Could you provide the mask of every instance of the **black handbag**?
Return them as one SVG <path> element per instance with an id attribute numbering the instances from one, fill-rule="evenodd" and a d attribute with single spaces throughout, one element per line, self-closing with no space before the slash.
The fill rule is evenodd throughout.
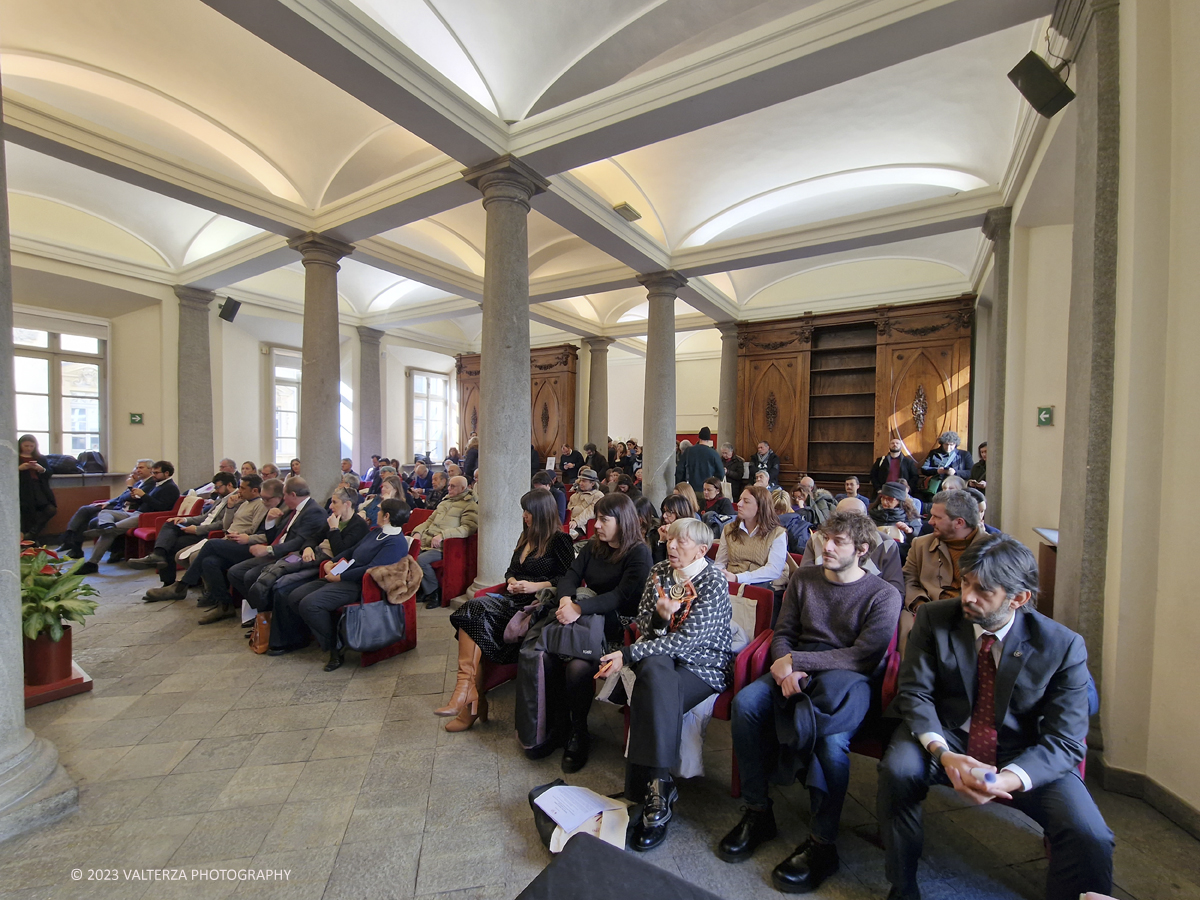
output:
<path id="1" fill-rule="evenodd" d="M 579 659 L 599 661 L 604 654 L 605 628 L 605 617 L 599 614 L 586 614 L 579 617 L 575 622 L 565 625 L 556 620 L 548 623 L 542 631 L 541 640 L 542 647 L 546 652 Z"/>
<path id="2" fill-rule="evenodd" d="M 358 652 L 369 652 L 379 650 L 405 639 L 405 619 L 403 607 L 384 600 L 367 604 L 361 601 L 345 608 L 339 626 L 339 649 L 348 648 Z"/>

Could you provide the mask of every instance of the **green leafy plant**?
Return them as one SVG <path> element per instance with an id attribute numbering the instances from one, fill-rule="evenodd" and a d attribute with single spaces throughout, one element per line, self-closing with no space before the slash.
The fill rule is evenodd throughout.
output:
<path id="1" fill-rule="evenodd" d="M 48 632 L 50 639 L 57 643 L 64 634 L 64 620 L 83 625 L 87 615 L 94 615 L 99 603 L 88 598 L 99 593 L 94 587 L 84 581 L 84 575 L 75 574 L 83 560 L 70 565 L 42 549 L 21 555 L 21 590 L 23 633 L 29 640 L 36 640 L 42 632 Z"/>

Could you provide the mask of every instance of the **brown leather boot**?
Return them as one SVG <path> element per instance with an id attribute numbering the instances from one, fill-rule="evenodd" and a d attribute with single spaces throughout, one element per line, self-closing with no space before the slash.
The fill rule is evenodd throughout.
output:
<path id="1" fill-rule="evenodd" d="M 435 716 L 450 717 L 458 716 L 468 701 L 476 696 L 475 683 L 478 671 L 481 654 L 479 647 L 465 631 L 459 630 L 459 639 L 458 668 L 456 686 L 447 706 L 435 710 Z"/>
<path id="2" fill-rule="evenodd" d="M 470 729 L 477 718 L 487 723 L 488 717 L 488 707 L 486 695 L 482 682 L 483 677 L 482 667 L 477 665 L 471 684 L 467 700 L 457 717 L 446 723 L 445 730 L 449 732 L 460 732 Z"/>

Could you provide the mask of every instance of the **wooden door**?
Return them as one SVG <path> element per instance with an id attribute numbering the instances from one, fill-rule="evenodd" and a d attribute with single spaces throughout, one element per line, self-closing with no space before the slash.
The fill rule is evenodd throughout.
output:
<path id="1" fill-rule="evenodd" d="M 784 470 L 793 475 L 798 465 L 797 423 L 799 419 L 798 400 L 802 392 L 802 387 L 797 357 L 794 353 L 787 356 L 753 358 L 747 361 L 748 382 L 740 412 L 745 415 L 745 437 L 742 443 L 748 456 L 753 454 L 758 441 L 766 440 L 780 459 L 782 479 Z"/>
<path id="2" fill-rule="evenodd" d="M 461 355 L 456 358 L 456 378 L 459 406 L 459 424 L 458 447 L 461 453 L 465 455 L 468 438 L 472 432 L 479 432 L 479 383 L 480 357 L 476 355 Z"/>
<path id="3" fill-rule="evenodd" d="M 909 453 L 919 461 L 936 445 L 938 436 L 947 430 L 955 430 L 958 424 L 958 411 L 952 375 L 955 348 L 949 343 L 917 348 L 892 349 L 891 354 L 891 391 L 888 401 L 888 432 L 902 440 Z"/>
<path id="4" fill-rule="evenodd" d="M 542 376 L 531 379 L 531 411 L 532 419 L 531 436 L 533 445 L 543 459 L 551 456 L 558 457 L 564 442 L 570 442 L 570 436 L 564 426 L 564 413 L 561 392 L 563 379 L 558 376 Z"/>

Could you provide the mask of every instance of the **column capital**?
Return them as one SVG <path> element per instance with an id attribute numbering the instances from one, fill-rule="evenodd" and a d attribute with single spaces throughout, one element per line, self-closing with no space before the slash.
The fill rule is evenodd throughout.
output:
<path id="1" fill-rule="evenodd" d="M 288 247 L 300 253 L 305 264 L 313 263 L 334 266 L 343 258 L 352 254 L 355 249 L 353 245 L 316 232 L 308 232 L 288 241 Z"/>
<path id="2" fill-rule="evenodd" d="M 1007 235 L 1011 226 L 1012 214 L 1012 207 L 994 207 L 986 212 L 982 230 L 986 238 L 994 242 Z"/>
<path id="3" fill-rule="evenodd" d="M 530 197 L 548 190 L 549 183 L 544 177 L 515 157 L 507 155 L 464 171 L 461 176 L 467 183 L 481 191 L 485 208 L 493 200 L 506 200 L 518 202 L 528 210 Z"/>
<path id="4" fill-rule="evenodd" d="M 607 352 L 608 348 L 614 343 L 616 339 L 602 336 L 586 337 L 583 340 L 593 353 L 602 352 Z"/>
<path id="5" fill-rule="evenodd" d="M 216 298 L 215 292 L 201 290 L 182 285 L 174 285 L 173 290 L 179 301 L 181 306 L 206 311 L 208 307 Z"/>
<path id="6" fill-rule="evenodd" d="M 665 294 L 669 294 L 674 297 L 678 295 L 678 290 L 689 282 L 686 277 L 674 270 L 667 270 L 659 272 L 638 275 L 636 280 L 646 288 L 650 296 Z"/>
<path id="7" fill-rule="evenodd" d="M 385 332 L 366 326 L 357 326 L 357 331 L 361 344 L 372 344 L 378 346 Z"/>
<path id="8" fill-rule="evenodd" d="M 720 332 L 723 340 L 728 339 L 737 340 L 739 324 L 736 320 L 729 322 L 715 322 L 714 325 Z"/>

